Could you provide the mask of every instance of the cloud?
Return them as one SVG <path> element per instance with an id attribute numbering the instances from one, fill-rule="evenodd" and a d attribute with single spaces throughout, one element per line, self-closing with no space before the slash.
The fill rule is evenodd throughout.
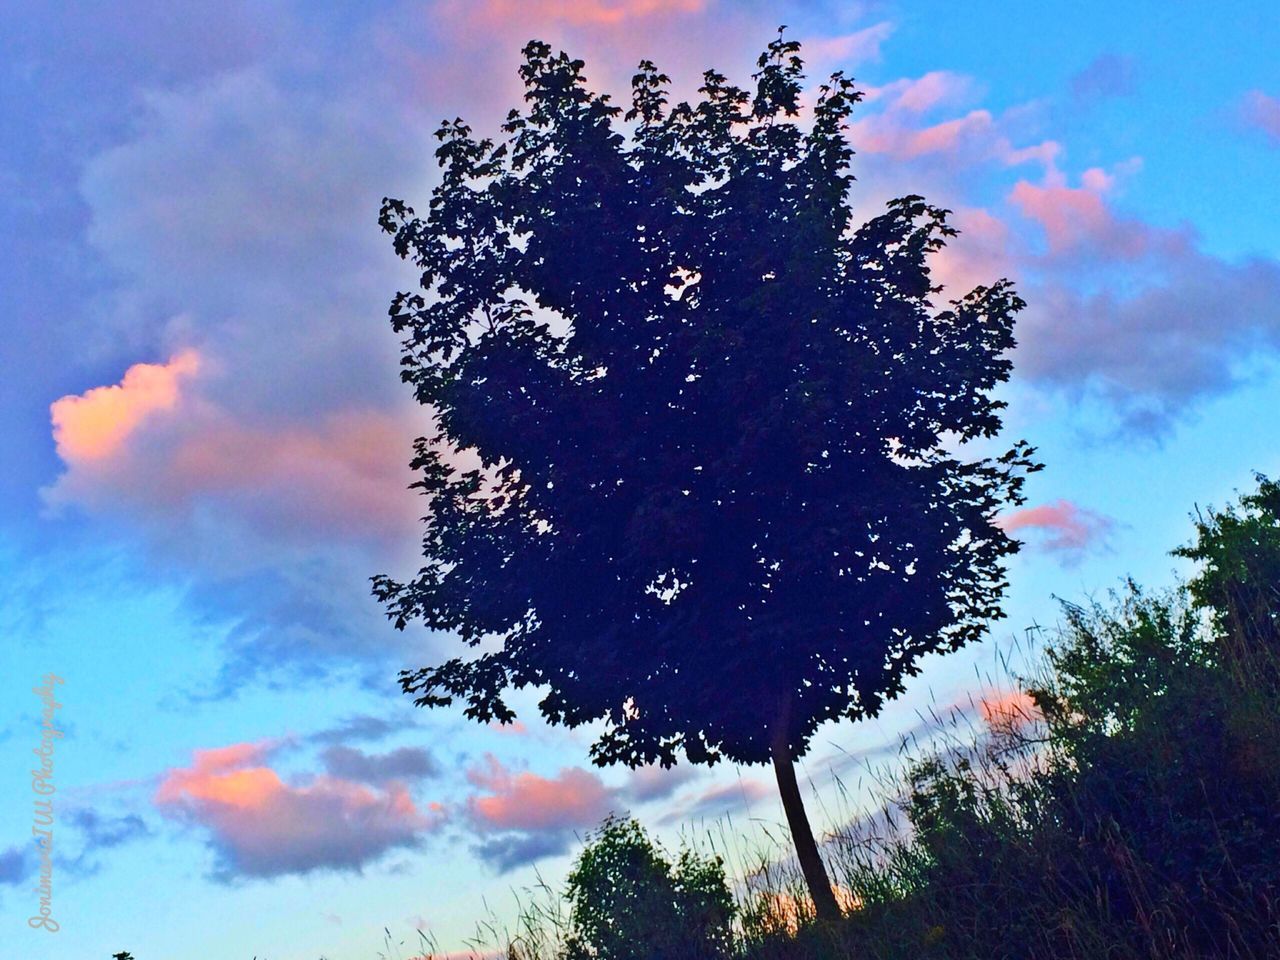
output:
<path id="1" fill-rule="evenodd" d="M 1014 278 L 1028 307 L 1019 317 L 1014 377 L 1033 388 L 1064 395 L 1073 402 L 1100 401 L 1119 435 L 1161 437 L 1205 399 L 1232 390 L 1258 357 L 1274 356 L 1280 341 L 1280 262 L 1262 256 L 1231 261 L 1208 254 L 1191 228 L 1158 226 L 1117 210 L 1115 196 L 1125 180 L 1141 170 L 1140 159 L 1084 170 L 1074 185 L 1058 168 L 1056 140 L 1024 148 L 978 113 L 920 128 L 907 110 L 891 105 L 888 113 L 867 121 L 874 148 L 887 150 L 900 165 L 889 182 L 873 171 L 870 181 L 902 184 L 901 193 L 915 176 L 939 186 L 930 199 L 954 207 L 960 234 L 933 261 L 948 298 L 1003 276 Z M 970 206 L 953 199 L 973 190 L 971 181 L 994 176 L 1014 161 L 1035 156 L 1044 172 L 1038 181 L 1022 177 L 1006 190 L 1006 208 Z M 938 148 L 953 166 L 941 172 L 926 149 Z M 888 98 L 900 98 L 906 87 L 897 86 Z"/>
<path id="2" fill-rule="evenodd" d="M 35 865 L 35 860 L 31 853 L 30 849 L 19 846 L 12 846 L 4 850 L 0 850 L 0 885 L 17 886 L 26 882 L 27 878 L 34 873 Z"/>
<path id="3" fill-rule="evenodd" d="M 979 714 L 990 731 L 996 734 L 1014 733 L 1043 718 L 1041 712 L 1033 699 L 1026 691 L 1019 689 L 1000 694 L 992 694 L 980 698 L 977 705 Z"/>
<path id="4" fill-rule="evenodd" d="M 413 557 L 423 502 L 408 489 L 413 438 L 427 426 L 423 413 L 397 378 L 398 340 L 384 319 L 388 300 L 410 277 L 375 226 L 380 196 L 430 184 L 430 121 L 394 82 L 375 39 L 382 18 L 369 18 L 340 34 L 281 12 L 279 28 L 302 42 L 264 48 L 255 62 L 135 96 L 129 129 L 85 162 L 81 191 L 89 222 L 86 237 L 110 286 L 94 302 L 79 358 L 120 374 L 79 385 L 54 405 L 56 449 L 64 469 L 43 491 L 48 505 L 86 516 L 93 532 L 141 551 L 157 574 L 182 587 L 194 614 L 217 624 L 227 635 L 227 666 L 215 680 L 214 696 L 250 680 L 319 679 L 343 670 L 387 672 L 407 648 L 369 596 L 368 577 Z"/>
<path id="5" fill-rule="evenodd" d="M 343 410 L 323 415 L 306 424 L 255 425 L 241 422 L 196 392 L 202 361 L 199 352 L 187 349 L 162 364 L 139 363 L 129 367 L 119 383 L 60 398 L 51 405 L 54 439 L 66 470 L 45 493 L 47 503 L 57 506 L 74 504 L 90 512 L 122 512 L 172 533 L 195 534 L 195 515 L 213 510 L 274 539 L 307 543 L 334 538 L 396 538 L 412 530 L 421 511 L 407 485 L 413 478 L 404 460 L 412 432 L 390 415 L 376 410 Z"/>
<path id="6" fill-rule="evenodd" d="M 432 116 L 460 116 L 484 132 L 494 132 L 508 109 L 519 103 L 524 91 L 516 75 L 519 51 L 532 37 L 584 59 L 591 88 L 611 93 L 620 104 L 629 100 L 629 82 L 640 59 L 649 59 L 672 78 L 672 102 L 695 97 L 705 68 L 716 68 L 729 75 L 743 76 L 780 23 L 762 4 L 733 4 L 732 16 L 714 15 L 728 8 L 709 0 L 443 0 L 433 6 L 433 34 L 426 45 L 397 44 L 405 73 L 413 78 L 420 96 L 429 99 Z M 851 39 L 848 52 L 856 54 L 858 43 Z M 434 53 L 444 44 L 449 56 Z M 873 43 L 871 36 L 864 38 L 864 50 Z M 474 83 L 478 75 L 487 78 L 484 84 Z"/>
<path id="7" fill-rule="evenodd" d="M 973 110 L 963 116 L 924 127 L 918 127 L 896 123 L 891 116 L 881 115 L 871 120 L 855 121 L 853 141 L 858 149 L 872 153 L 886 153 L 897 159 L 914 159 L 927 154 L 960 152 L 961 148 L 986 150 L 994 138 L 995 122 L 989 111 Z"/>
<path id="8" fill-rule="evenodd" d="M 385 783 L 391 781 L 412 781 L 439 776 L 440 769 L 428 751 L 422 748 L 402 747 L 383 754 L 367 754 L 356 748 L 336 744 L 326 748 L 320 755 L 328 773 L 335 777 L 375 784 Z"/>
<path id="9" fill-rule="evenodd" d="M 944 164 L 952 168 L 990 164 L 1009 167 L 1035 162 L 1052 172 L 1062 148 L 1058 141 L 1046 139 L 1020 146 L 1015 145 L 1015 111 L 998 117 L 985 108 L 971 108 L 958 117 L 925 120 L 942 108 L 971 103 L 979 88 L 972 78 L 948 71 L 933 71 L 916 78 L 905 78 L 866 91 L 866 101 L 875 111 L 850 122 L 849 137 L 855 149 L 866 154 L 882 154 L 896 161 L 928 161 L 930 166 Z M 919 174 L 926 170 L 910 170 L 917 186 L 906 192 L 919 192 Z"/>
<path id="10" fill-rule="evenodd" d="M 1262 132 L 1273 145 L 1280 145 L 1280 98 L 1268 95 L 1258 88 L 1247 92 L 1240 101 L 1240 114 L 1243 121 L 1249 126 Z"/>
<path id="11" fill-rule="evenodd" d="M 467 776 L 471 784 L 485 792 L 468 797 L 466 809 L 468 819 L 478 834 L 487 835 L 474 850 L 481 859 L 503 872 L 544 857 L 560 854 L 567 850 L 577 831 L 585 831 L 595 826 L 618 806 L 618 791 L 607 787 L 596 774 L 579 768 L 565 768 L 550 779 L 527 771 L 514 774 L 491 755 L 487 755 L 483 764 L 469 770 Z"/>
<path id="12" fill-rule="evenodd" d="M 1070 560 L 1078 560 L 1088 551 L 1103 546 L 1116 525 L 1114 520 L 1079 506 L 1071 501 L 1060 499 L 1052 503 L 1017 510 L 998 519 L 997 524 L 1010 536 L 1020 531 L 1033 530 L 1040 533 L 1040 539 L 1036 543 L 1038 549 L 1058 554 Z"/>
<path id="13" fill-rule="evenodd" d="M 435 804 L 425 814 L 417 808 L 404 785 L 391 783 L 381 790 L 335 776 L 318 775 L 298 784 L 286 784 L 273 769 L 262 764 L 279 745 L 271 742 L 235 744 L 217 749 L 195 750 L 191 765 L 167 771 L 153 799 L 157 807 L 166 815 L 206 831 L 218 861 L 214 876 L 225 881 L 241 878 L 263 878 L 325 870 L 357 872 L 393 848 L 418 847 L 425 834 L 443 823 L 444 810 Z"/>
<path id="14" fill-rule="evenodd" d="M 558 21 L 577 26 L 616 26 L 636 20 L 657 17 L 669 17 L 700 12 L 708 6 L 708 0 L 481 0 L 475 4 L 477 14 L 485 20 L 503 22 L 516 15 L 531 20 Z"/>
<path id="15" fill-rule="evenodd" d="M 803 41 L 801 54 L 807 63 L 822 68 L 838 68 L 879 61 L 881 57 L 881 47 L 894 31 L 894 23 L 883 21 L 847 34 L 828 36 L 814 36 Z"/>
<path id="16" fill-rule="evenodd" d="M 930 266 L 934 281 L 943 286 L 947 297 L 955 297 L 980 285 L 990 285 L 994 279 L 1007 273 L 1011 265 L 1011 255 L 1014 236 L 1006 221 L 994 215 L 986 208 L 961 206 L 954 209 L 950 221 L 960 234 L 933 256 Z"/>
<path id="17" fill-rule="evenodd" d="M 1097 57 L 1070 78 L 1069 85 L 1072 95 L 1079 100 L 1086 101 L 1125 96 L 1135 92 L 1135 62 L 1132 57 L 1113 53 L 1105 53 Z"/>
<path id="18" fill-rule="evenodd" d="M 490 754 L 483 765 L 472 768 L 468 773 L 468 781 L 488 793 L 468 798 L 467 807 L 471 820 L 484 830 L 547 831 L 569 830 L 593 826 L 608 814 L 615 799 L 613 791 L 606 787 L 597 775 L 581 768 L 564 768 L 552 779 L 529 772 L 512 773 Z"/>
<path id="19" fill-rule="evenodd" d="M 1129 160 L 1110 174 L 1099 168 L 1086 169 L 1077 188 L 1050 177 L 1043 185 L 1020 180 L 1009 193 L 1010 205 L 1043 232 L 1048 247 L 1041 252 L 1025 241 L 1012 250 L 1011 270 L 1024 277 L 1024 295 L 1030 305 L 1019 323 L 1020 348 L 1014 362 L 1021 376 L 1045 388 L 1060 389 L 1073 398 L 1097 397 L 1110 406 L 1123 433 L 1161 436 L 1200 399 L 1234 388 L 1245 365 L 1258 356 L 1273 355 L 1280 342 L 1280 262 L 1260 257 L 1233 262 L 1205 253 L 1190 228 L 1170 229 L 1116 213 L 1108 196 L 1119 174 L 1132 174 L 1138 165 Z"/>
<path id="20" fill-rule="evenodd" d="M 968 102 L 977 87 L 971 77 L 949 71 L 941 70 L 929 72 L 917 78 L 903 78 L 878 87 L 869 87 L 864 93 L 864 103 L 871 104 L 880 102 L 888 109 L 911 114 L 921 114 L 939 106 Z"/>
<path id="21" fill-rule="evenodd" d="M 323 744 L 341 744 L 382 740 L 394 733 L 417 726 L 417 721 L 412 718 L 394 720 L 370 715 L 355 715 L 345 719 L 336 726 L 313 733 L 308 737 L 311 741 Z"/>
<path id="22" fill-rule="evenodd" d="M 78 809 L 69 814 L 68 821 L 82 832 L 87 845 L 94 848 L 112 848 L 149 835 L 150 831 L 145 822 L 136 813 L 117 817 L 105 816 L 91 809 Z"/>
<path id="23" fill-rule="evenodd" d="M 1018 383 L 1104 415 L 1104 435 L 1158 439 L 1194 412 L 1203 400 L 1230 391 L 1262 360 L 1275 357 L 1280 341 L 1280 263 L 1265 255 L 1228 259 L 1210 254 L 1190 226 L 1158 225 L 1124 211 L 1121 202 L 1128 181 L 1141 173 L 1141 158 L 1133 157 L 1071 175 L 1063 170 L 1066 148 L 1044 128 L 1055 115 L 1045 101 L 1015 105 L 996 115 L 976 101 L 981 89 L 970 77 L 939 71 L 889 82 L 869 90 L 864 112 L 850 127 L 850 142 L 861 154 L 854 203 L 861 218 L 879 213 L 877 199 L 916 193 L 952 210 L 961 234 L 932 260 L 947 299 L 1002 277 L 1011 277 L 1028 305 L 1018 318 L 1014 376 Z"/>
<path id="24" fill-rule="evenodd" d="M 748 808 L 761 800 L 774 795 L 775 789 L 758 780 L 750 778 L 739 778 L 736 782 L 713 787 L 698 795 L 682 799 L 674 809 L 663 815 L 658 821 L 663 824 L 672 824 L 692 820 L 722 817 L 732 812 Z"/>
<path id="25" fill-rule="evenodd" d="M 711 789 L 698 796 L 684 814 L 688 818 L 693 818 L 722 815 L 730 810 L 748 807 L 760 800 L 774 795 L 774 790 L 768 785 L 758 780 L 743 778 L 734 783 Z"/>
<path id="26" fill-rule="evenodd" d="M 1072 397 L 1098 396 L 1114 413 L 1121 432 L 1159 437 L 1201 399 L 1228 392 L 1239 383 L 1242 369 L 1254 358 L 1274 355 L 1280 341 L 1280 262 L 1258 257 L 1233 263 L 1206 254 L 1188 243 L 1181 252 L 1150 255 L 1119 272 L 1119 262 L 1098 267 L 1103 276 L 1072 275 L 1064 264 L 1031 261 L 1040 276 L 1024 294 L 1033 305 L 1019 326 L 1020 348 L 1015 361 L 1020 374 L 1035 383 L 1062 390 Z"/>
<path id="27" fill-rule="evenodd" d="M 172 410 L 177 405 L 180 381 L 199 371 L 200 359 L 197 351 L 187 350 L 160 364 L 138 363 L 128 369 L 119 384 L 93 388 L 81 395 L 68 395 L 54 402 L 50 410 L 55 444 L 59 456 L 67 463 L 96 463 L 117 454 L 130 435 L 148 416 Z"/>
<path id="28" fill-rule="evenodd" d="M 98 853 L 150 837 L 153 831 L 138 814 L 127 814 L 120 816 L 105 815 L 88 808 L 73 809 L 66 817 L 68 823 L 77 828 L 82 840 L 82 847 L 79 853 L 63 861 L 61 865 L 69 871 L 78 875 L 91 875 L 99 869 Z"/>
<path id="29" fill-rule="evenodd" d="M 565 854 L 569 849 L 574 837 L 572 831 L 554 831 L 539 833 L 508 833 L 483 840 L 474 846 L 473 851 L 478 858 L 492 867 L 500 873 L 506 873 L 545 858 Z"/>
<path id="30" fill-rule="evenodd" d="M 488 728 L 503 735 L 510 736 L 526 736 L 530 733 L 527 725 L 522 721 L 516 720 L 510 723 L 501 723 L 496 721 L 492 721 L 487 724 Z"/>
<path id="31" fill-rule="evenodd" d="M 1117 260 L 1134 261 L 1155 257 L 1171 260 L 1186 256 L 1192 248 L 1193 239 L 1189 231 L 1159 228 L 1135 219 L 1116 216 L 1105 197 L 1115 183 L 1115 176 L 1095 166 L 1084 171 L 1080 178 L 1081 186 L 1071 187 L 1053 178 L 1045 184 L 1034 184 L 1025 180 L 1018 181 L 1009 193 L 1009 200 L 1020 213 L 1042 229 L 1048 243 L 1048 257 L 1068 266 L 1081 259 L 1112 262 Z M 1124 171 L 1129 172 L 1134 165 L 1126 165 Z"/>
<path id="32" fill-rule="evenodd" d="M 480 129 L 494 129 L 522 93 L 515 70 L 520 47 L 533 33 L 590 55 L 593 84 L 617 87 L 642 56 L 666 57 L 679 86 L 686 62 L 700 70 L 712 46 L 739 64 L 768 37 L 772 23 L 749 15 L 711 24 L 705 0 L 492 1 L 393 5 L 334 32 L 332 21 L 272 12 L 268 35 L 294 38 L 287 44 L 253 42 L 251 58 L 232 57 L 215 70 L 131 94 L 130 124 L 85 160 L 79 198 L 90 221 L 85 236 L 108 287 L 93 303 L 79 357 L 120 375 L 73 385 L 58 410 L 81 428 L 60 429 L 62 473 L 45 487 L 49 505 L 87 514 L 95 532 L 141 545 L 156 572 L 181 585 L 192 608 L 227 631 L 226 664 L 204 696 L 224 696 L 246 682 L 311 682 L 348 669 L 372 678 L 392 676 L 412 645 L 421 657 L 421 641 L 392 631 L 368 593 L 369 576 L 409 568 L 416 560 L 423 500 L 409 492 L 411 444 L 430 424 L 398 377 L 399 344 L 384 316 L 392 294 L 415 284 L 415 271 L 398 261 L 374 222 L 382 195 L 403 196 L 423 207 L 436 177 L 431 134 L 440 116 L 463 115 Z M 104 395 L 130 401 L 109 412 L 112 433 L 91 433 L 86 408 L 106 409 Z M 141 389 L 145 377 L 169 389 Z"/>
<path id="33" fill-rule="evenodd" d="M 656 765 L 640 767 L 631 772 L 625 791 L 628 797 L 638 803 L 664 799 L 670 796 L 679 788 L 699 775 L 690 763 L 666 768 Z"/>

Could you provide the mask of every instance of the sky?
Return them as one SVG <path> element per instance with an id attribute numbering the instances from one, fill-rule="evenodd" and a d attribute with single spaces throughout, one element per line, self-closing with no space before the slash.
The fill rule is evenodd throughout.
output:
<path id="1" fill-rule="evenodd" d="M 367 0 L 363 3 L 87 1 L 75 7 L 14 0 L 0 8 L 0 394 L 4 453 L 0 475 L 0 956 L 84 960 L 130 949 L 138 960 L 370 958 L 426 929 L 444 951 L 459 951 L 484 917 L 513 920 L 517 895 L 542 878 L 557 889 L 583 836 L 610 811 L 630 811 L 668 845 L 722 831 L 750 846 L 784 819 L 765 768 L 596 769 L 586 762 L 592 732 L 547 728 L 526 696 L 511 727 L 470 725 L 457 710 L 419 711 L 397 690 L 396 673 L 451 651 L 449 636 L 391 629 L 369 593 L 369 576 L 414 571 L 421 517 L 407 461 L 426 416 L 398 380 L 398 343 L 385 318 L 391 297 L 414 282 L 375 223 L 383 195 L 424 206 L 435 180 L 432 131 L 455 115 L 490 135 L 519 97 L 518 50 L 533 37 L 585 59 L 590 82 L 622 99 L 637 61 L 654 59 L 684 99 L 708 66 L 743 84 L 780 23 L 799 41 L 814 82 L 843 69 L 865 94 L 848 134 L 857 153 L 851 203 L 861 220 L 908 192 L 950 208 L 961 234 L 934 265 L 950 293 L 1008 275 L 1029 304 L 1019 319 L 1005 435 L 1033 442 L 1047 468 L 1027 481 L 1028 504 L 1002 521 L 1026 546 L 1010 565 L 1006 614 L 983 643 L 927 662 L 904 696 L 876 720 L 823 727 L 802 767 L 817 828 L 834 830 L 876 799 L 863 772 L 934 710 L 990 718 L 1008 652 L 1029 658 L 1065 600 L 1101 599 L 1127 575 L 1158 589 L 1188 572 L 1168 551 L 1190 539 L 1194 508 L 1227 503 L 1259 473 L 1280 475 L 1280 237 L 1273 219 L 1280 206 L 1280 11 L 1272 4 L 1074 3 L 1070 5 L 720 0 Z M 59 930 L 38 929 L 40 856 L 32 835 L 32 750 L 41 749 L 45 676 L 56 677 L 50 913 Z"/>

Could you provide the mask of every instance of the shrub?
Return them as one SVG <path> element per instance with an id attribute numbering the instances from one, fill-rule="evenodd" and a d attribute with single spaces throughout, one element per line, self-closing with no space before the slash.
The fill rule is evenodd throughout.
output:
<path id="1" fill-rule="evenodd" d="M 634 819 L 607 818 L 579 857 L 568 879 L 568 896 L 571 903 L 570 928 L 565 960 L 697 960 L 724 957 L 731 949 L 735 907 L 719 857 L 705 858 L 686 848 L 673 866 Z"/>

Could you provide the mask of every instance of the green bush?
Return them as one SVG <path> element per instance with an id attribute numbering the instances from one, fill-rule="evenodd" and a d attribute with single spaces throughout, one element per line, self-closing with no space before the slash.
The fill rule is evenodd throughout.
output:
<path id="1" fill-rule="evenodd" d="M 635 820 L 609 817 L 590 839 L 567 880 L 571 907 L 566 960 L 701 960 L 727 956 L 733 944 L 732 929 L 735 907 L 719 857 L 704 858 L 685 848 L 673 866 Z"/>

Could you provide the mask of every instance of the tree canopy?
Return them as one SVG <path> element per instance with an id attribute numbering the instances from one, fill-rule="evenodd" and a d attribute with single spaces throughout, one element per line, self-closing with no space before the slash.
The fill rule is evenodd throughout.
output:
<path id="1" fill-rule="evenodd" d="M 756 762 L 801 755 L 824 720 L 874 715 L 930 651 L 950 650 L 976 638 L 1000 612 L 1004 559 L 1018 548 L 993 522 L 1000 508 L 1017 503 L 1033 450 L 1019 441 L 1000 456 L 966 456 L 969 441 L 998 435 L 1002 405 L 991 391 L 1010 374 L 1014 315 L 1024 304 L 1004 279 L 939 305 L 928 261 L 954 233 L 944 210 L 908 195 L 859 227 L 851 222 L 848 119 L 861 94 L 837 72 L 804 107 L 799 45 L 780 34 L 760 58 L 749 89 L 707 70 L 696 102 L 669 103 L 669 78 L 642 61 L 626 112 L 588 87 L 581 62 L 536 41 L 524 47 L 525 109 L 510 112 L 498 141 L 476 138 L 460 119 L 439 128 L 441 177 L 424 218 L 400 200 L 385 199 L 379 220 L 399 253 L 422 269 L 421 290 L 397 294 L 389 313 L 403 339 L 402 376 L 433 414 L 435 433 L 417 441 L 415 464 L 431 506 L 423 542 L 425 565 L 407 582 L 374 577 L 375 593 L 399 628 L 413 621 L 456 634 L 472 652 L 400 677 L 420 706 L 464 701 L 469 718 L 511 721 L 506 690 L 541 687 L 540 710 L 552 724 L 605 723 L 591 751 L 596 763 Z"/>

